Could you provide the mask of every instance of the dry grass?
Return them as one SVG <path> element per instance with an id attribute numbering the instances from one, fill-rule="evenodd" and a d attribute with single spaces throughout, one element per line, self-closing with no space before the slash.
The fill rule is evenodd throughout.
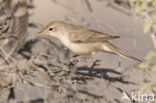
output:
<path id="1" fill-rule="evenodd" d="M 116 99 L 117 94 L 113 97 L 114 93 L 122 93 L 123 85 L 135 85 L 139 82 L 134 83 L 131 81 L 125 79 L 123 74 L 113 69 L 105 68 L 95 68 L 98 64 L 99 61 L 95 61 L 91 66 L 78 66 L 79 61 L 75 58 L 71 58 L 72 53 L 71 53 L 58 41 L 53 38 L 40 37 L 32 38 L 27 41 L 28 35 L 27 30 L 28 26 L 34 27 L 38 27 L 38 24 L 28 23 L 28 20 L 30 16 L 28 13 L 28 10 L 33 8 L 31 0 L 26 4 L 25 0 L 19 0 L 21 2 L 17 2 L 18 0 L 7 0 L 11 2 L 4 2 L 6 3 L 0 1 L 0 63 L 0 103 L 92 103 L 103 103 L 108 102 L 112 103 L 112 101 L 117 103 L 121 103 L 118 97 Z M 89 0 L 87 0 L 84 2 L 90 12 L 92 12 L 92 7 Z M 119 1 L 115 4 L 129 7 L 126 4 L 127 0 L 121 4 L 120 0 L 116 0 Z M 99 92 L 93 92 L 92 90 L 101 88 L 101 87 L 105 89 L 105 91 Z M 112 7 L 116 8 L 114 3 L 116 2 L 112 0 L 107 4 Z M 110 98 L 107 97 L 107 95 L 102 95 L 103 92 L 110 94 L 113 99 L 110 102 Z M 129 12 L 121 11 L 121 9 L 116 9 L 129 15 Z M 99 86 L 101 82 L 99 79 L 102 79 L 102 87 Z M 55 0 L 52 1 L 59 4 L 60 3 Z M 127 70 L 131 72 L 131 68 Z M 90 85 L 86 83 L 91 82 Z M 61 5 L 65 7 L 67 6 Z M 125 73 L 127 72 L 125 69 Z M 112 94 L 112 90 L 114 90 Z M 131 74 L 127 75 L 130 76 Z"/>

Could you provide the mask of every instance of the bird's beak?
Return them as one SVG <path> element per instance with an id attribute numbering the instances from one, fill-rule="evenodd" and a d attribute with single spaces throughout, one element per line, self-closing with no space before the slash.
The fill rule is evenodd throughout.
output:
<path id="1" fill-rule="evenodd" d="M 43 34 L 42 30 L 41 32 L 40 32 L 36 34 L 32 35 L 32 38 L 34 38 L 38 36 Z"/>
<path id="2" fill-rule="evenodd" d="M 36 34 L 34 35 L 37 36 L 42 35 L 43 34 L 42 31 Z"/>

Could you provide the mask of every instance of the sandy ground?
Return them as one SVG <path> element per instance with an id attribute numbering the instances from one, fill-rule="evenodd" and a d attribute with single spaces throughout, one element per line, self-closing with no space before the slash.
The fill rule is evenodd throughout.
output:
<path id="1" fill-rule="evenodd" d="M 93 1 L 91 2 L 93 10 L 93 12 L 89 13 L 88 9 L 80 3 L 80 0 L 75 1 L 73 0 L 69 0 L 67 3 L 66 0 L 62 0 L 63 4 L 68 6 L 63 7 L 55 3 L 50 0 L 44 1 L 46 0 L 34 0 L 35 8 L 29 12 L 34 14 L 30 18 L 30 22 L 33 22 L 41 24 L 44 26 L 48 23 L 55 20 L 60 20 L 65 21 L 84 26 L 84 27 L 115 35 L 121 36 L 121 38 L 111 41 L 114 44 L 123 50 L 128 52 L 130 54 L 143 60 L 146 55 L 149 51 L 154 50 L 151 40 L 149 35 L 143 33 L 143 21 L 135 16 L 134 15 L 128 16 L 117 11 L 109 7 L 107 7 L 106 2 L 99 2 Z M 75 77 L 79 79 L 77 84 L 74 84 L 74 89 L 79 90 L 74 99 L 69 99 L 69 103 L 128 103 L 132 103 L 132 101 L 125 100 L 121 100 L 122 94 L 123 96 L 123 91 L 131 97 L 132 92 L 138 93 L 138 92 L 146 83 L 151 82 L 156 82 L 156 72 L 144 71 L 137 67 L 137 63 L 135 61 L 131 61 L 116 55 L 107 53 L 100 52 L 88 58 L 86 62 L 82 62 L 78 63 L 78 67 L 76 71 Z M 20 91 L 16 96 L 20 99 L 26 97 L 35 101 L 30 103 L 43 103 L 44 96 L 50 91 L 39 87 L 33 88 L 35 87 L 24 87 L 24 85 L 19 84 L 19 87 L 27 89 L 27 96 L 24 96 Z M 46 52 L 47 48 L 46 44 L 39 42 L 34 43 L 31 49 L 32 53 L 39 53 Z M 59 103 L 63 103 L 67 100 L 61 97 L 61 93 L 56 92 L 58 93 L 54 93 L 53 103 L 57 103 L 57 100 L 63 99 Z M 29 31 L 31 39 L 31 35 L 40 31 L 40 29 L 35 29 L 30 28 Z M 46 84 L 43 78 L 38 75 L 35 81 L 39 81 L 44 84 Z M 156 93 L 155 91 L 148 90 L 144 93 L 150 94 L 151 93 Z M 97 64 L 97 66 L 95 62 L 101 60 Z M 147 103 L 147 101 L 143 102 Z"/>
<path id="2" fill-rule="evenodd" d="M 45 25 L 51 21 L 58 20 L 65 20 L 65 18 L 68 18 L 68 22 L 74 23 L 78 25 L 82 25 L 88 28 L 101 31 L 113 35 L 118 35 L 122 37 L 111 42 L 126 51 L 130 54 L 141 59 L 143 59 L 149 51 L 154 50 L 151 40 L 149 35 L 143 33 L 143 21 L 134 15 L 128 16 L 117 11 L 109 7 L 107 7 L 106 2 L 100 2 L 92 1 L 91 4 L 93 9 L 93 13 L 89 13 L 85 6 L 82 5 L 79 0 L 75 1 L 70 0 L 68 1 L 62 1 L 68 8 L 58 5 L 48 0 L 46 2 L 43 0 L 38 0 L 33 4 L 36 4 L 36 8 L 33 10 L 34 14 L 29 20 L 35 22 Z M 93 71 L 93 75 L 88 76 L 92 79 L 84 80 L 85 84 L 77 87 L 85 90 L 87 89 L 89 93 L 92 93 L 100 97 L 96 102 L 99 100 L 102 103 L 116 103 L 121 102 L 122 92 L 123 91 L 127 92 L 130 95 L 132 91 L 138 91 L 145 85 L 147 81 L 151 81 L 156 82 L 155 73 L 150 72 L 146 72 L 137 68 L 136 62 L 128 60 L 119 56 L 111 54 L 105 53 L 97 53 L 89 58 L 87 63 L 80 63 L 80 66 L 84 66 L 91 67 L 94 61 L 100 60 L 99 65 L 92 69 Z M 83 69 L 83 67 L 77 71 L 81 73 L 76 74 L 81 77 L 87 77 L 88 72 L 88 68 Z M 31 34 L 38 32 L 40 30 L 30 30 Z M 93 100 L 89 100 L 89 103 Z M 127 100 L 122 102 L 128 102 Z"/>

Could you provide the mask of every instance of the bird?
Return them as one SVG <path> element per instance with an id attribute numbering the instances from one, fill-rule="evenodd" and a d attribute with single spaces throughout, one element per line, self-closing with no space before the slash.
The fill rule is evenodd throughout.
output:
<path id="1" fill-rule="evenodd" d="M 97 31 L 85 28 L 85 27 L 77 25 L 71 24 L 61 21 L 53 21 L 51 22 L 44 27 L 42 31 L 38 33 L 34 36 L 43 35 L 47 35 L 56 38 L 61 41 L 61 43 L 73 53 L 76 55 L 80 56 L 83 55 L 90 55 L 95 54 L 95 53 L 100 51 L 105 52 L 107 52 L 119 55 L 119 56 L 124 57 L 128 59 L 133 60 L 138 62 L 142 62 L 143 61 L 139 59 L 133 56 L 132 56 L 125 52 L 121 50 L 117 47 L 111 43 L 110 44 L 109 40 L 113 40 L 121 37 L 119 36 L 112 36 L 108 34 L 106 34 L 102 32 Z"/>

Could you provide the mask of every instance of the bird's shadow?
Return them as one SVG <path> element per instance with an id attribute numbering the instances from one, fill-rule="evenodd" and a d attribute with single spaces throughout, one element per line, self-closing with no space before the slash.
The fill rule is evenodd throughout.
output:
<path id="1" fill-rule="evenodd" d="M 95 67 L 99 64 L 96 64 L 100 61 L 99 60 L 95 60 L 92 65 L 91 67 L 86 66 L 82 66 L 78 67 L 75 74 L 77 75 L 72 79 L 76 79 L 79 83 L 82 83 L 87 84 L 87 81 L 92 80 L 96 79 L 94 78 L 104 79 L 108 81 L 109 82 L 119 82 L 125 84 L 135 84 L 135 83 L 125 80 L 124 79 L 124 75 L 120 72 L 116 71 L 116 69 L 114 68 L 99 68 Z"/>

